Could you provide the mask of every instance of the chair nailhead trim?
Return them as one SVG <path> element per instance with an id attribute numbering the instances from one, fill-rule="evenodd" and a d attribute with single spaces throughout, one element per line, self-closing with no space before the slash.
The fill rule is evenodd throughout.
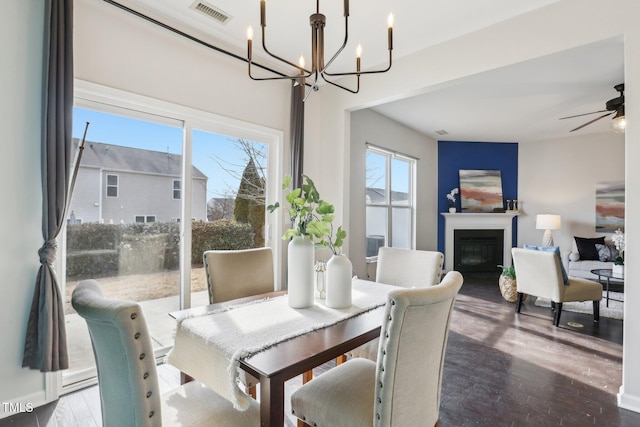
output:
<path id="1" fill-rule="evenodd" d="M 393 299 L 391 302 L 391 305 L 395 305 L 395 301 Z"/>
<path id="2" fill-rule="evenodd" d="M 146 379 L 148 378 L 149 374 L 150 373 L 146 372 L 143 374 L 143 379 L 147 380 Z"/>
<path id="3" fill-rule="evenodd" d="M 376 414 L 378 420 L 382 419 L 381 418 L 380 414 Z"/>
<path id="4" fill-rule="evenodd" d="M 382 382 L 379 382 L 379 387 L 382 388 L 383 386 Z"/>
<path id="5" fill-rule="evenodd" d="M 152 394 L 151 390 L 150 392 L 149 390 L 146 395 L 147 398 L 150 398 Z"/>
<path id="6" fill-rule="evenodd" d="M 135 340 L 139 339 L 140 335 L 140 333 L 138 332 L 134 335 L 134 339 L 137 339 Z"/>
<path id="7" fill-rule="evenodd" d="M 137 312 L 136 314 L 135 312 L 131 314 L 130 318 L 133 320 L 137 318 Z"/>
<path id="8" fill-rule="evenodd" d="M 145 353 L 141 353 L 143 354 L 140 354 L 139 359 L 142 360 L 145 358 Z"/>
<path id="9" fill-rule="evenodd" d="M 153 417 L 154 413 L 154 411 L 150 411 L 149 414 L 149 418 Z"/>

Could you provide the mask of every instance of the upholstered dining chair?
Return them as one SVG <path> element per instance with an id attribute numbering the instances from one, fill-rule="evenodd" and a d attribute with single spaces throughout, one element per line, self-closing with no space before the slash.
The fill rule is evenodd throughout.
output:
<path id="1" fill-rule="evenodd" d="M 407 288 L 433 286 L 439 283 L 441 278 L 444 256 L 441 252 L 431 251 L 402 249 L 389 247 L 380 247 L 378 255 L 376 278 L 376 282 Z M 349 357 L 362 357 L 372 360 L 376 360 L 379 343 L 377 339 L 364 344 L 348 353 Z"/>
<path id="2" fill-rule="evenodd" d="M 206 276 L 209 299 L 211 304 L 274 291 L 274 273 L 272 249 L 267 247 L 241 250 L 211 250 L 203 252 L 203 259 Z M 247 393 L 256 398 L 256 386 L 259 380 L 246 372 L 240 371 L 240 380 L 247 389 Z"/>
<path id="3" fill-rule="evenodd" d="M 203 258 L 210 303 L 224 302 L 230 300 L 274 291 L 274 269 L 272 249 L 268 247 L 240 250 L 211 250 L 203 252 Z"/>
<path id="4" fill-rule="evenodd" d="M 444 256 L 441 252 L 431 251 L 402 249 L 389 247 L 382 247 L 379 249 L 376 273 L 376 282 L 383 283 L 407 288 L 416 287 L 432 286 L 440 282 L 444 260 Z"/>
<path id="5" fill-rule="evenodd" d="M 310 426 L 352 427 L 393 426 L 436 426 L 439 414 L 443 366 L 451 316 L 456 296 L 463 282 L 460 272 L 450 271 L 438 286 L 407 289 L 400 288 L 389 293 L 386 305 L 385 315 L 381 330 L 378 362 L 360 358 L 352 359 L 324 373 L 291 394 L 291 407 L 294 415 Z"/>
<path id="6" fill-rule="evenodd" d="M 103 427 L 200 426 L 210 425 L 232 427 L 258 426 L 260 422 L 258 402 L 252 401 L 248 410 L 243 412 L 234 409 L 232 403 L 197 381 L 193 381 L 160 395 L 153 348 L 142 309 L 136 302 L 105 299 L 96 280 L 85 280 L 77 285 L 72 294 L 72 307 L 86 320 L 89 330 L 97 368 Z"/>
<path id="7" fill-rule="evenodd" d="M 523 293 L 551 300 L 553 316 L 553 325 L 558 327 L 564 302 L 593 301 L 593 322 L 599 322 L 599 305 L 602 298 L 602 285 L 594 281 L 582 278 L 568 277 L 566 285 L 563 278 L 560 258 L 553 252 L 547 252 L 518 248 L 512 248 L 512 255 L 517 277 L 517 287 L 516 314 L 521 312 Z"/>

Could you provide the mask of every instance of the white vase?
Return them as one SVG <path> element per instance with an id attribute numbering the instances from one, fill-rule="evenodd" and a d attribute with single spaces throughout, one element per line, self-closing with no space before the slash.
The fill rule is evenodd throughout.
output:
<path id="1" fill-rule="evenodd" d="M 288 245 L 288 260 L 287 269 L 288 273 L 287 278 L 288 282 L 288 302 L 290 307 L 295 308 L 307 308 L 313 305 L 314 301 L 314 244 L 305 236 L 297 236 L 292 239 Z"/>
<path id="2" fill-rule="evenodd" d="M 618 265 L 614 264 L 612 267 L 612 273 L 614 277 L 618 277 L 620 278 L 624 277 L 624 265 Z"/>
<path id="3" fill-rule="evenodd" d="M 333 308 L 349 308 L 352 304 L 352 264 L 348 258 L 342 255 L 333 255 L 327 263 L 326 272 L 326 306 Z"/>
<path id="4" fill-rule="evenodd" d="M 454 207 L 449 207 L 449 213 L 456 213 L 456 208 Z"/>

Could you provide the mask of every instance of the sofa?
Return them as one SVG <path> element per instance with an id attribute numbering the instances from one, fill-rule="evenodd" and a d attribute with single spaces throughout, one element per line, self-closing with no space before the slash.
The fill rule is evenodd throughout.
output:
<path id="1" fill-rule="evenodd" d="M 617 255 L 615 248 L 611 242 L 604 239 L 604 237 L 596 238 L 586 238 L 574 237 L 574 246 L 571 251 L 566 251 L 561 254 L 562 261 L 568 276 L 589 279 L 598 281 L 598 276 L 592 273 L 591 270 L 598 269 L 611 269 L 614 264 L 614 260 Z M 611 283 L 622 282 L 622 279 L 610 278 Z"/>

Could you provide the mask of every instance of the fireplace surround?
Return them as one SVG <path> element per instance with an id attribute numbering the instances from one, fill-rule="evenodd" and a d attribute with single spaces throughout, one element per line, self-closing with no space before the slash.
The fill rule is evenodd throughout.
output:
<path id="1" fill-rule="evenodd" d="M 511 251 L 512 245 L 512 230 L 513 218 L 517 216 L 518 212 L 512 211 L 508 211 L 503 213 L 441 213 L 445 219 L 445 259 L 444 270 L 449 271 L 453 270 L 454 262 L 454 247 L 455 241 L 454 234 L 454 230 L 503 230 L 502 258 L 502 264 L 507 265 L 512 265 Z"/>

